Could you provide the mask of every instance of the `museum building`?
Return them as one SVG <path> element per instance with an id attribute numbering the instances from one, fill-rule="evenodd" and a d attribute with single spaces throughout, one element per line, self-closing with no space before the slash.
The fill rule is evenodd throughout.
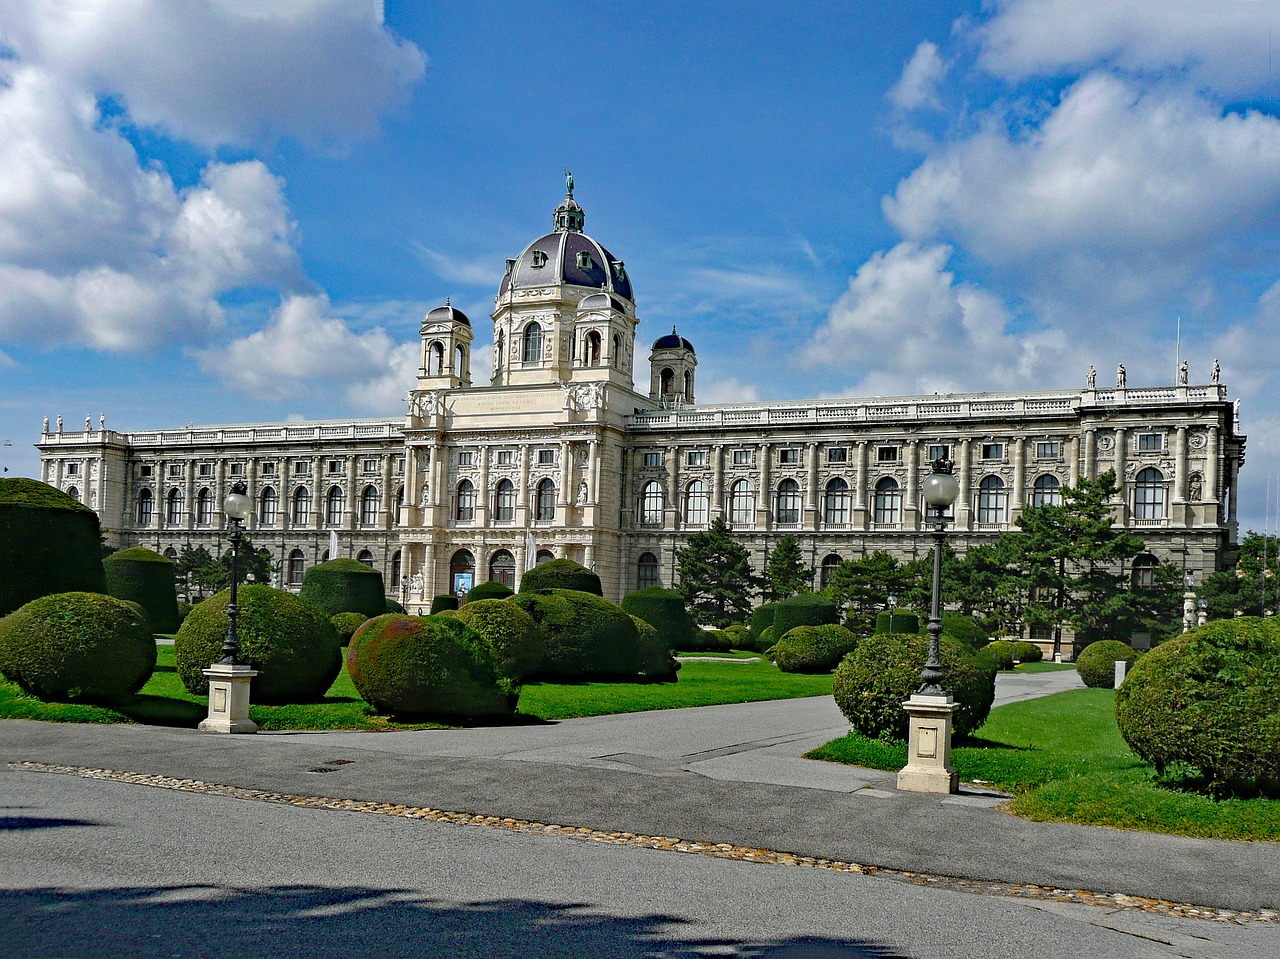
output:
<path id="1" fill-rule="evenodd" d="M 493 305 L 493 376 L 486 386 L 471 383 L 472 321 L 449 303 L 428 312 L 421 325 L 421 364 L 401 418 L 211 426 L 120 433 L 86 417 L 83 431 L 45 422 L 40 442 L 42 478 L 96 510 L 110 546 L 144 545 L 174 557 L 188 544 L 219 553 L 229 541 L 220 506 L 233 483 L 243 480 L 257 507 L 246 525 L 253 544 L 272 551 L 280 585 L 296 590 L 308 566 L 344 555 L 381 569 L 389 594 L 424 612 L 434 596 L 495 578 L 516 587 L 523 569 L 562 556 L 596 569 L 611 599 L 648 584 L 673 585 L 677 550 L 690 535 L 722 517 L 761 569 L 780 535 L 795 535 L 822 585 L 838 563 L 881 549 L 908 560 L 929 550 L 921 483 L 936 458 L 954 460 L 961 491 L 948 522 L 958 552 L 1012 528 L 1023 509 L 1060 501 L 1062 487 L 1113 469 L 1121 483 L 1114 505 L 1115 523 L 1139 533 L 1148 547 L 1131 572 L 1140 583 L 1157 563 L 1174 563 L 1197 581 L 1222 566 L 1235 548 L 1238 479 L 1246 448 L 1237 412 L 1215 370 L 1209 384 L 1166 387 L 1129 388 L 1121 367 L 1115 388 L 1097 388 L 1092 369 L 1083 389 L 698 405 L 695 401 L 696 352 L 675 329 L 652 342 L 647 373 L 635 370 L 636 299 L 625 263 L 583 231 L 585 215 L 569 191 L 554 213 L 554 228 L 508 261 Z"/>

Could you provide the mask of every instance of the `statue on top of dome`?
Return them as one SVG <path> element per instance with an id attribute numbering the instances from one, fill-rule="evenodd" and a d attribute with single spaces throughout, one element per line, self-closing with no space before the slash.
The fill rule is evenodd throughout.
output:
<path id="1" fill-rule="evenodd" d="M 574 180 L 572 174 L 565 165 L 564 169 L 567 195 L 568 197 L 572 198 L 574 189 Z"/>

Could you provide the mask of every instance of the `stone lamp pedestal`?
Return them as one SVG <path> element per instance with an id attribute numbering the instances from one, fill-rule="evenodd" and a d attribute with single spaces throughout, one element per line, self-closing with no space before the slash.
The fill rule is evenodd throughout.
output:
<path id="1" fill-rule="evenodd" d="M 909 715 L 908 763 L 898 774 L 897 785 L 899 790 L 947 794 L 958 791 L 958 775 L 950 763 L 953 714 L 959 706 L 950 695 L 933 695 L 916 693 L 902 705 Z"/>
<path id="2" fill-rule="evenodd" d="M 258 728 L 249 718 L 250 682 L 259 672 L 248 666 L 216 663 L 202 672 L 209 680 L 208 717 L 199 724 L 200 731 L 216 733 L 256 733 Z"/>

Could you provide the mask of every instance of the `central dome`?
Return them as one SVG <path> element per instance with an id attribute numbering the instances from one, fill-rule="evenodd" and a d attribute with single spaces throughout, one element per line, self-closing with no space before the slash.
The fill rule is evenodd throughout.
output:
<path id="1" fill-rule="evenodd" d="M 629 277 L 622 262 L 604 247 L 582 231 L 586 214 L 573 198 L 571 182 L 567 195 L 554 214 L 555 231 L 532 241 L 516 259 L 507 259 L 507 268 L 500 285 L 499 297 L 513 290 L 542 288 L 559 285 L 572 285 L 610 292 L 634 304 L 634 298 Z"/>

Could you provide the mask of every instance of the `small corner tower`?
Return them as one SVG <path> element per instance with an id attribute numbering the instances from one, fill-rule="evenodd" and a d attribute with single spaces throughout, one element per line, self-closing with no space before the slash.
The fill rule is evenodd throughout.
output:
<path id="1" fill-rule="evenodd" d="M 694 384 L 697 361 L 693 345 L 686 339 L 679 336 L 673 324 L 672 332 L 659 338 L 652 345 L 650 359 L 651 371 L 650 400 L 664 407 L 690 406 L 694 404 Z"/>
<path id="2" fill-rule="evenodd" d="M 418 375 L 418 390 L 436 390 L 471 386 L 470 358 L 473 333 L 470 320 L 463 312 L 451 306 L 447 298 L 445 305 L 431 310 L 424 318 L 420 331 L 422 342 L 421 363 Z"/>

